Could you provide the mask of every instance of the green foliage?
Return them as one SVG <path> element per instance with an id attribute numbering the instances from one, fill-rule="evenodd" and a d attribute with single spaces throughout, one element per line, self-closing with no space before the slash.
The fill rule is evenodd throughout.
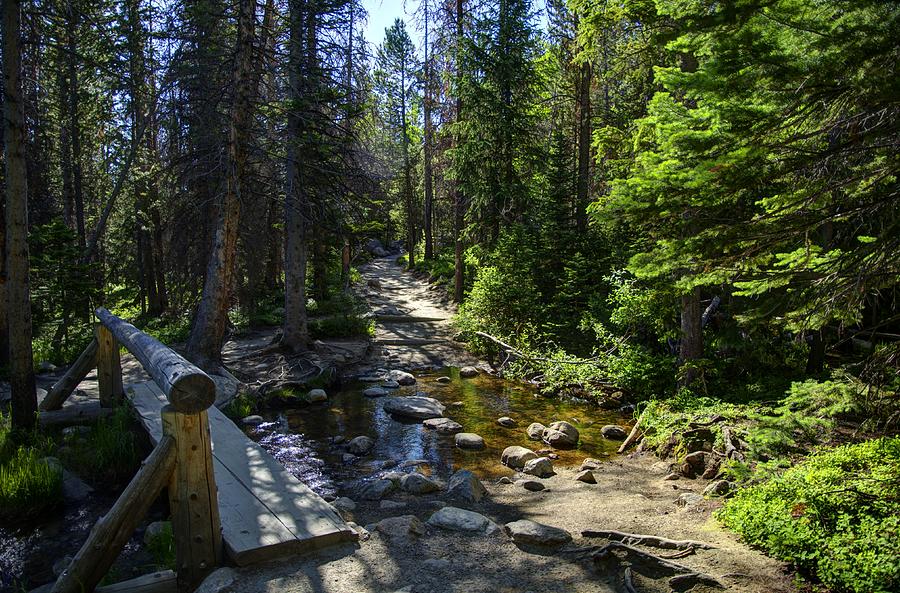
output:
<path id="1" fill-rule="evenodd" d="M 239 420 L 255 413 L 257 405 L 256 398 L 248 392 L 241 392 L 222 410 L 226 415 L 233 420 Z"/>
<path id="2" fill-rule="evenodd" d="M 59 466 L 47 462 L 46 458 L 49 451 L 49 442 L 36 434 L 28 436 L 31 443 L 22 444 L 12 433 L 8 417 L 0 415 L 0 523 L 6 524 L 23 522 L 36 518 L 61 504 L 62 500 L 62 472 Z"/>
<path id="3" fill-rule="evenodd" d="M 319 339 L 366 336 L 374 336 L 374 320 L 365 318 L 353 313 L 311 319 L 309 321 L 309 334 L 312 339 Z"/>
<path id="4" fill-rule="evenodd" d="M 153 558 L 157 570 L 176 570 L 176 553 L 174 536 L 171 523 L 170 521 L 164 522 L 161 530 L 153 535 L 146 544 L 147 550 Z"/>
<path id="5" fill-rule="evenodd" d="M 60 449 L 60 456 L 79 475 L 98 483 L 120 486 L 130 481 L 139 466 L 141 459 L 134 430 L 135 426 L 134 420 L 128 407 L 123 405 L 115 408 L 111 416 L 99 419 L 85 435 L 75 433 L 64 441 L 65 447 Z"/>
<path id="6" fill-rule="evenodd" d="M 854 593 L 890 593 L 900 587 L 900 563 L 897 556 L 896 543 L 900 537 L 900 438 L 894 437 L 823 450 L 768 482 L 740 490 L 717 515 L 724 524 L 738 532 L 745 541 L 813 575 L 835 591 L 850 591 Z"/>

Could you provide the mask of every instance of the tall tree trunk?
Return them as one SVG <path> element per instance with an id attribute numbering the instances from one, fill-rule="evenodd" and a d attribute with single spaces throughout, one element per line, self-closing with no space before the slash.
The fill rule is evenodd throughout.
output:
<path id="1" fill-rule="evenodd" d="M 22 56 L 20 42 L 21 12 L 21 0 L 3 0 L 3 37 L 4 148 L 6 195 L 6 238 L 7 308 L 9 336 L 10 379 L 12 400 L 11 417 L 13 428 L 29 429 L 36 424 L 37 402 L 33 366 L 31 306 L 29 288 L 27 175 L 25 153 L 24 109 L 22 91 Z"/>
<path id="2" fill-rule="evenodd" d="M 313 18 L 311 11 L 304 16 L 305 9 L 309 8 L 309 0 L 289 0 L 289 93 L 290 105 L 287 124 L 288 141 L 286 171 L 284 262 L 285 286 L 285 312 L 283 332 L 281 340 L 282 347 L 295 352 L 307 349 L 309 344 L 305 289 L 307 258 L 306 233 L 308 206 L 303 186 L 302 173 L 299 160 L 301 156 L 299 144 L 303 125 L 300 104 L 303 97 L 302 89 L 304 61 L 304 17 Z"/>
<path id="3" fill-rule="evenodd" d="M 429 260 L 434 257 L 433 236 L 432 224 L 433 218 L 433 166 L 432 162 L 433 140 L 432 101 L 433 76 L 429 51 L 429 0 L 424 0 L 424 23 L 425 27 L 424 46 L 425 59 L 424 120 L 424 164 L 423 168 L 424 180 L 424 259 Z"/>
<path id="4" fill-rule="evenodd" d="M 464 270 L 462 234 L 463 230 L 465 207 L 465 199 L 460 185 L 457 180 L 454 195 L 454 222 L 453 226 L 454 238 L 454 300 L 457 304 L 462 302 L 464 289 Z M 462 121 L 462 100 L 459 94 L 459 88 L 462 78 L 461 64 L 464 16 L 463 11 L 463 0 L 456 0 L 456 34 L 457 38 L 456 57 L 457 98 L 456 103 L 456 122 Z M 459 134 L 456 139 L 457 147 L 460 142 Z"/>
<path id="5" fill-rule="evenodd" d="M 586 230 L 588 221 L 587 210 L 589 198 L 591 151 L 591 91 L 592 69 L 590 62 L 582 63 L 579 79 L 578 106 L 578 155 L 577 178 L 576 207 L 576 222 L 577 230 L 582 233 Z"/>
<path id="6" fill-rule="evenodd" d="M 254 49 L 255 0 L 240 0 L 237 33 L 237 50 L 234 77 L 234 96 L 230 117 L 227 148 L 226 179 L 225 193 L 216 228 L 211 255 L 208 263 L 202 297 L 187 346 L 188 356 L 202 367 L 212 370 L 221 368 L 221 349 L 224 341 L 234 281 L 241 200 L 241 190 L 245 172 L 247 136 L 251 117 L 252 69 Z"/>
<path id="7" fill-rule="evenodd" d="M 698 375 L 696 370 L 689 365 L 703 356 L 703 338 L 702 315 L 703 311 L 700 301 L 700 287 L 692 289 L 688 294 L 682 296 L 681 303 L 681 341 L 679 357 L 680 364 L 689 366 L 683 372 L 679 383 L 683 386 L 687 386 L 697 379 Z"/>
<path id="8" fill-rule="evenodd" d="M 73 188 L 73 198 L 77 237 L 80 248 L 84 250 L 86 243 L 83 188 L 82 152 L 80 122 L 78 110 L 79 96 L 77 29 L 77 12 L 73 6 L 73 0 L 68 0 L 67 7 L 67 57 L 69 76 L 69 130 L 72 154 L 71 159 Z"/>

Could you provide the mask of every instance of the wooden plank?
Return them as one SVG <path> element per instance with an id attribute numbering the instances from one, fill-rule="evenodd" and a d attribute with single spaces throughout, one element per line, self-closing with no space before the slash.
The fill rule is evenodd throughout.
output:
<path id="1" fill-rule="evenodd" d="M 122 379 L 121 363 L 119 351 L 119 344 L 110 331 L 102 325 L 98 324 L 95 327 L 95 337 L 98 344 L 97 360 L 99 397 L 102 406 L 109 408 L 120 402 L 124 394 Z"/>
<path id="2" fill-rule="evenodd" d="M 175 444 L 171 437 L 164 437 L 156 446 L 109 512 L 98 520 L 70 565 L 60 576 L 52 589 L 52 593 L 80 593 L 92 591 L 106 574 L 137 526 L 168 482 L 175 465 Z"/>
<path id="3" fill-rule="evenodd" d="M 170 405 L 166 405 L 161 412 L 163 432 L 174 439 L 176 446 L 176 465 L 170 481 L 168 490 L 176 552 L 176 564 L 178 571 L 178 586 L 180 591 L 193 591 L 221 561 L 221 529 L 218 510 L 216 485 L 212 460 L 208 414 L 204 411 L 194 414 L 181 414 Z"/>
<path id="4" fill-rule="evenodd" d="M 239 566 L 356 539 L 356 535 L 325 501 L 292 475 L 263 449 L 251 440 L 216 408 L 211 408 L 209 412 L 214 472 L 218 489 L 219 510 L 225 549 L 229 557 Z M 142 422 L 153 440 L 158 440 L 162 434 L 160 414 L 166 398 L 155 384 L 149 382 L 129 386 L 131 400 Z"/>
<path id="5" fill-rule="evenodd" d="M 168 398 L 169 402 L 181 413 L 195 413 L 210 407 L 215 401 L 215 386 L 212 380 L 207 374 L 162 343 L 101 307 L 96 310 L 95 314 L 100 321 L 128 351 L 134 355 Z"/>
<path id="6" fill-rule="evenodd" d="M 67 398 L 84 379 L 90 371 L 96 365 L 98 348 L 98 343 L 95 337 L 72 365 L 60 379 L 56 381 L 40 404 L 40 411 L 50 411 L 60 409 Z"/>
<path id="7" fill-rule="evenodd" d="M 101 586 L 95 589 L 95 593 L 177 593 L 177 577 L 174 571 L 168 570 L 163 570 L 141 576 L 109 585 Z M 51 593 L 54 583 L 49 583 L 28 592 L 31 593 Z"/>

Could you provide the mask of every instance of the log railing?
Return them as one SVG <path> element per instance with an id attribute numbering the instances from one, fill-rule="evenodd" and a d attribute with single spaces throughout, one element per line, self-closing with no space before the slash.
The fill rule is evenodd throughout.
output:
<path id="1" fill-rule="evenodd" d="M 162 410 L 163 436 L 109 512 L 100 518 L 69 566 L 52 587 L 52 593 L 89 593 L 96 588 L 156 498 L 167 487 L 176 549 L 177 588 L 179 592 L 192 592 L 221 561 L 222 543 L 207 412 L 215 397 L 214 383 L 208 375 L 168 347 L 102 308 L 95 311 L 98 321 L 95 338 L 69 370 L 51 389 L 42 403 L 42 410 L 56 410 L 96 364 L 101 404 L 109 407 L 124 396 L 119 351 L 123 346 L 138 360 L 170 401 Z"/>

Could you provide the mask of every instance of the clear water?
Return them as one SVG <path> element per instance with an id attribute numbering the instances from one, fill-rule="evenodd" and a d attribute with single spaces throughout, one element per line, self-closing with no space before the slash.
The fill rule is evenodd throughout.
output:
<path id="1" fill-rule="evenodd" d="M 552 463 L 557 466 L 578 466 L 585 457 L 604 458 L 612 456 L 620 443 L 603 438 L 599 430 L 606 424 L 629 425 L 632 421 L 630 415 L 604 410 L 589 402 L 540 396 L 530 385 L 505 380 L 485 374 L 469 379 L 460 378 L 458 368 L 448 368 L 439 371 L 417 374 L 417 385 L 390 390 L 387 397 L 369 398 L 362 395 L 362 390 L 379 384 L 358 382 L 330 394 L 328 402 L 287 410 L 271 415 L 272 421 L 250 432 L 255 438 L 301 480 L 322 495 L 337 493 L 341 483 L 390 471 L 422 471 L 445 479 L 457 469 L 470 469 L 484 479 L 513 474 L 499 462 L 503 449 L 512 445 L 520 445 L 536 451 L 548 447 L 541 442 L 529 440 L 525 430 L 531 422 L 546 424 L 563 419 L 576 426 L 581 434 L 578 449 L 552 451 L 560 457 Z M 455 447 L 453 436 L 424 428 L 420 422 L 397 421 L 382 409 L 386 398 L 408 395 L 423 391 L 447 405 L 445 415 L 461 424 L 464 431 L 476 433 L 485 439 L 486 449 L 478 451 L 464 450 Z M 369 455 L 352 463 L 342 462 L 343 449 L 332 444 L 335 437 L 351 438 L 365 434 L 375 440 L 375 448 Z M 504 428 L 495 422 L 504 415 L 516 420 L 517 428 Z M 451 383 L 439 383 L 436 378 L 449 375 Z"/>

